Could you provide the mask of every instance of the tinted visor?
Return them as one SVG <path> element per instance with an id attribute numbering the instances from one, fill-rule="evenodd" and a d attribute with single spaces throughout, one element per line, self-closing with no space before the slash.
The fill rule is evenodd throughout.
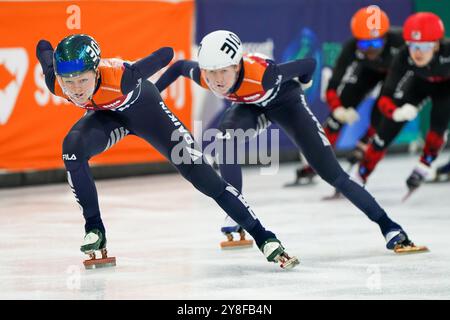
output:
<path id="1" fill-rule="evenodd" d="M 369 50 L 371 48 L 376 49 L 380 49 L 383 47 L 384 43 L 384 39 L 382 38 L 378 38 L 374 39 L 362 40 L 357 40 L 357 48 L 363 51 Z"/>

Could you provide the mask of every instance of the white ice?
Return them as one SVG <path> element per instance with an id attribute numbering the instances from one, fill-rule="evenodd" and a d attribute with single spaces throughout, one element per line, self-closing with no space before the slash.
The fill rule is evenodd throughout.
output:
<path id="1" fill-rule="evenodd" d="M 401 224 L 415 243 L 429 246 L 430 253 L 401 256 L 387 250 L 378 226 L 346 200 L 323 202 L 320 198 L 332 193 L 332 188 L 322 181 L 310 187 L 282 188 L 283 184 L 293 179 L 295 164 L 283 165 L 277 176 L 261 176 L 257 168 L 245 169 L 244 174 L 244 194 L 263 224 L 276 233 L 290 254 L 298 256 L 301 261 L 299 268 L 286 271 L 267 261 L 256 247 L 235 251 L 221 251 L 218 243 L 224 239 L 219 230 L 225 214 L 213 201 L 199 193 L 177 174 L 99 181 L 97 185 L 103 217 L 107 230 L 109 254 L 117 257 L 117 268 L 85 270 L 81 261 L 86 257 L 78 250 L 84 234 L 83 220 L 69 187 L 65 184 L 0 190 L 0 299 L 450 299 L 450 183 L 424 185 L 405 203 L 399 202 L 405 191 L 405 180 L 418 156 L 387 157 L 375 171 L 367 187 L 394 220 Z M 439 159 L 441 163 L 448 159 L 448 153 Z"/>

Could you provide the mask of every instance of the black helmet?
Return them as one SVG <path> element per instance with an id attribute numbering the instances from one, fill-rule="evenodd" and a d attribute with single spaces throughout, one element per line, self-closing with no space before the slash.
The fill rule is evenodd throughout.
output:
<path id="1" fill-rule="evenodd" d="M 100 62 L 100 49 L 96 41 L 90 36 L 83 34 L 75 34 L 66 37 L 58 44 L 54 52 L 54 63 L 55 73 L 60 76 L 67 77 L 71 77 L 76 76 L 88 70 L 96 70 Z"/>

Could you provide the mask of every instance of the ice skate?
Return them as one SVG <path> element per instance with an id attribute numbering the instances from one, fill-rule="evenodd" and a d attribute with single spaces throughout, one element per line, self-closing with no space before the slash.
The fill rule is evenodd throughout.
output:
<path id="1" fill-rule="evenodd" d="M 266 258 L 269 262 L 279 263 L 281 268 L 286 269 L 291 269 L 300 263 L 297 257 L 293 256 L 291 257 L 286 253 L 284 248 L 281 244 L 279 240 L 274 238 L 266 240 L 263 244 L 260 249 L 263 253 Z"/>
<path id="2" fill-rule="evenodd" d="M 233 220 L 228 216 L 227 216 L 225 220 L 224 226 L 221 228 L 221 232 L 224 233 L 227 238 L 227 240 L 220 243 L 221 249 L 233 249 L 248 248 L 253 246 L 253 240 L 249 239 L 245 239 L 246 234 L 243 228 L 240 226 Z M 235 240 L 233 237 L 233 233 L 239 233 L 239 240 Z"/>
<path id="3" fill-rule="evenodd" d="M 408 190 L 407 194 L 403 197 L 402 202 L 406 201 L 420 186 L 425 180 L 428 175 L 430 171 L 430 167 L 422 163 L 419 163 L 407 179 L 406 182 L 408 189 Z"/>
<path id="4" fill-rule="evenodd" d="M 81 251 L 89 256 L 90 259 L 84 261 L 83 263 L 86 269 L 93 269 L 107 267 L 111 267 L 116 265 L 116 258 L 107 256 L 106 244 L 106 240 L 102 232 L 97 229 L 93 229 L 86 234 L 84 238 L 83 243 L 80 248 Z M 100 251 L 101 258 L 96 258 L 96 251 Z"/>
<path id="5" fill-rule="evenodd" d="M 425 246 L 417 246 L 409 239 L 407 235 L 404 231 L 400 229 L 401 230 L 393 230 L 389 232 L 385 235 L 386 241 L 386 245 L 387 249 L 392 250 L 398 254 L 417 253 L 426 252 L 430 250 Z"/>

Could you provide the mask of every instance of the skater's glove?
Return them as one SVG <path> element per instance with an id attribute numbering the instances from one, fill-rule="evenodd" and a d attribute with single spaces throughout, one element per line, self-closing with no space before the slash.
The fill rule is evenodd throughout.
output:
<path id="1" fill-rule="evenodd" d="M 342 123 L 345 123 L 346 121 L 346 109 L 342 106 L 340 106 L 333 110 L 332 114 L 334 118 L 338 121 Z"/>
<path id="2" fill-rule="evenodd" d="M 418 109 L 414 105 L 407 103 L 402 106 L 402 107 L 395 109 L 395 110 L 392 115 L 392 119 L 397 122 L 411 121 L 412 120 L 416 117 L 418 113 Z"/>
<path id="3" fill-rule="evenodd" d="M 346 123 L 351 124 L 359 120 L 359 115 L 357 111 L 352 107 L 350 107 L 345 110 L 347 110 L 346 117 Z"/>
<path id="4" fill-rule="evenodd" d="M 49 50 L 53 51 L 54 50 L 50 42 L 44 39 L 42 39 L 38 42 L 37 47 L 37 49 L 41 51 L 45 51 Z"/>
<path id="5" fill-rule="evenodd" d="M 352 107 L 346 108 L 342 106 L 340 106 L 335 109 L 334 109 L 332 114 L 335 119 L 342 123 L 346 123 L 351 124 L 356 121 L 359 120 L 359 115 L 357 111 Z"/>

